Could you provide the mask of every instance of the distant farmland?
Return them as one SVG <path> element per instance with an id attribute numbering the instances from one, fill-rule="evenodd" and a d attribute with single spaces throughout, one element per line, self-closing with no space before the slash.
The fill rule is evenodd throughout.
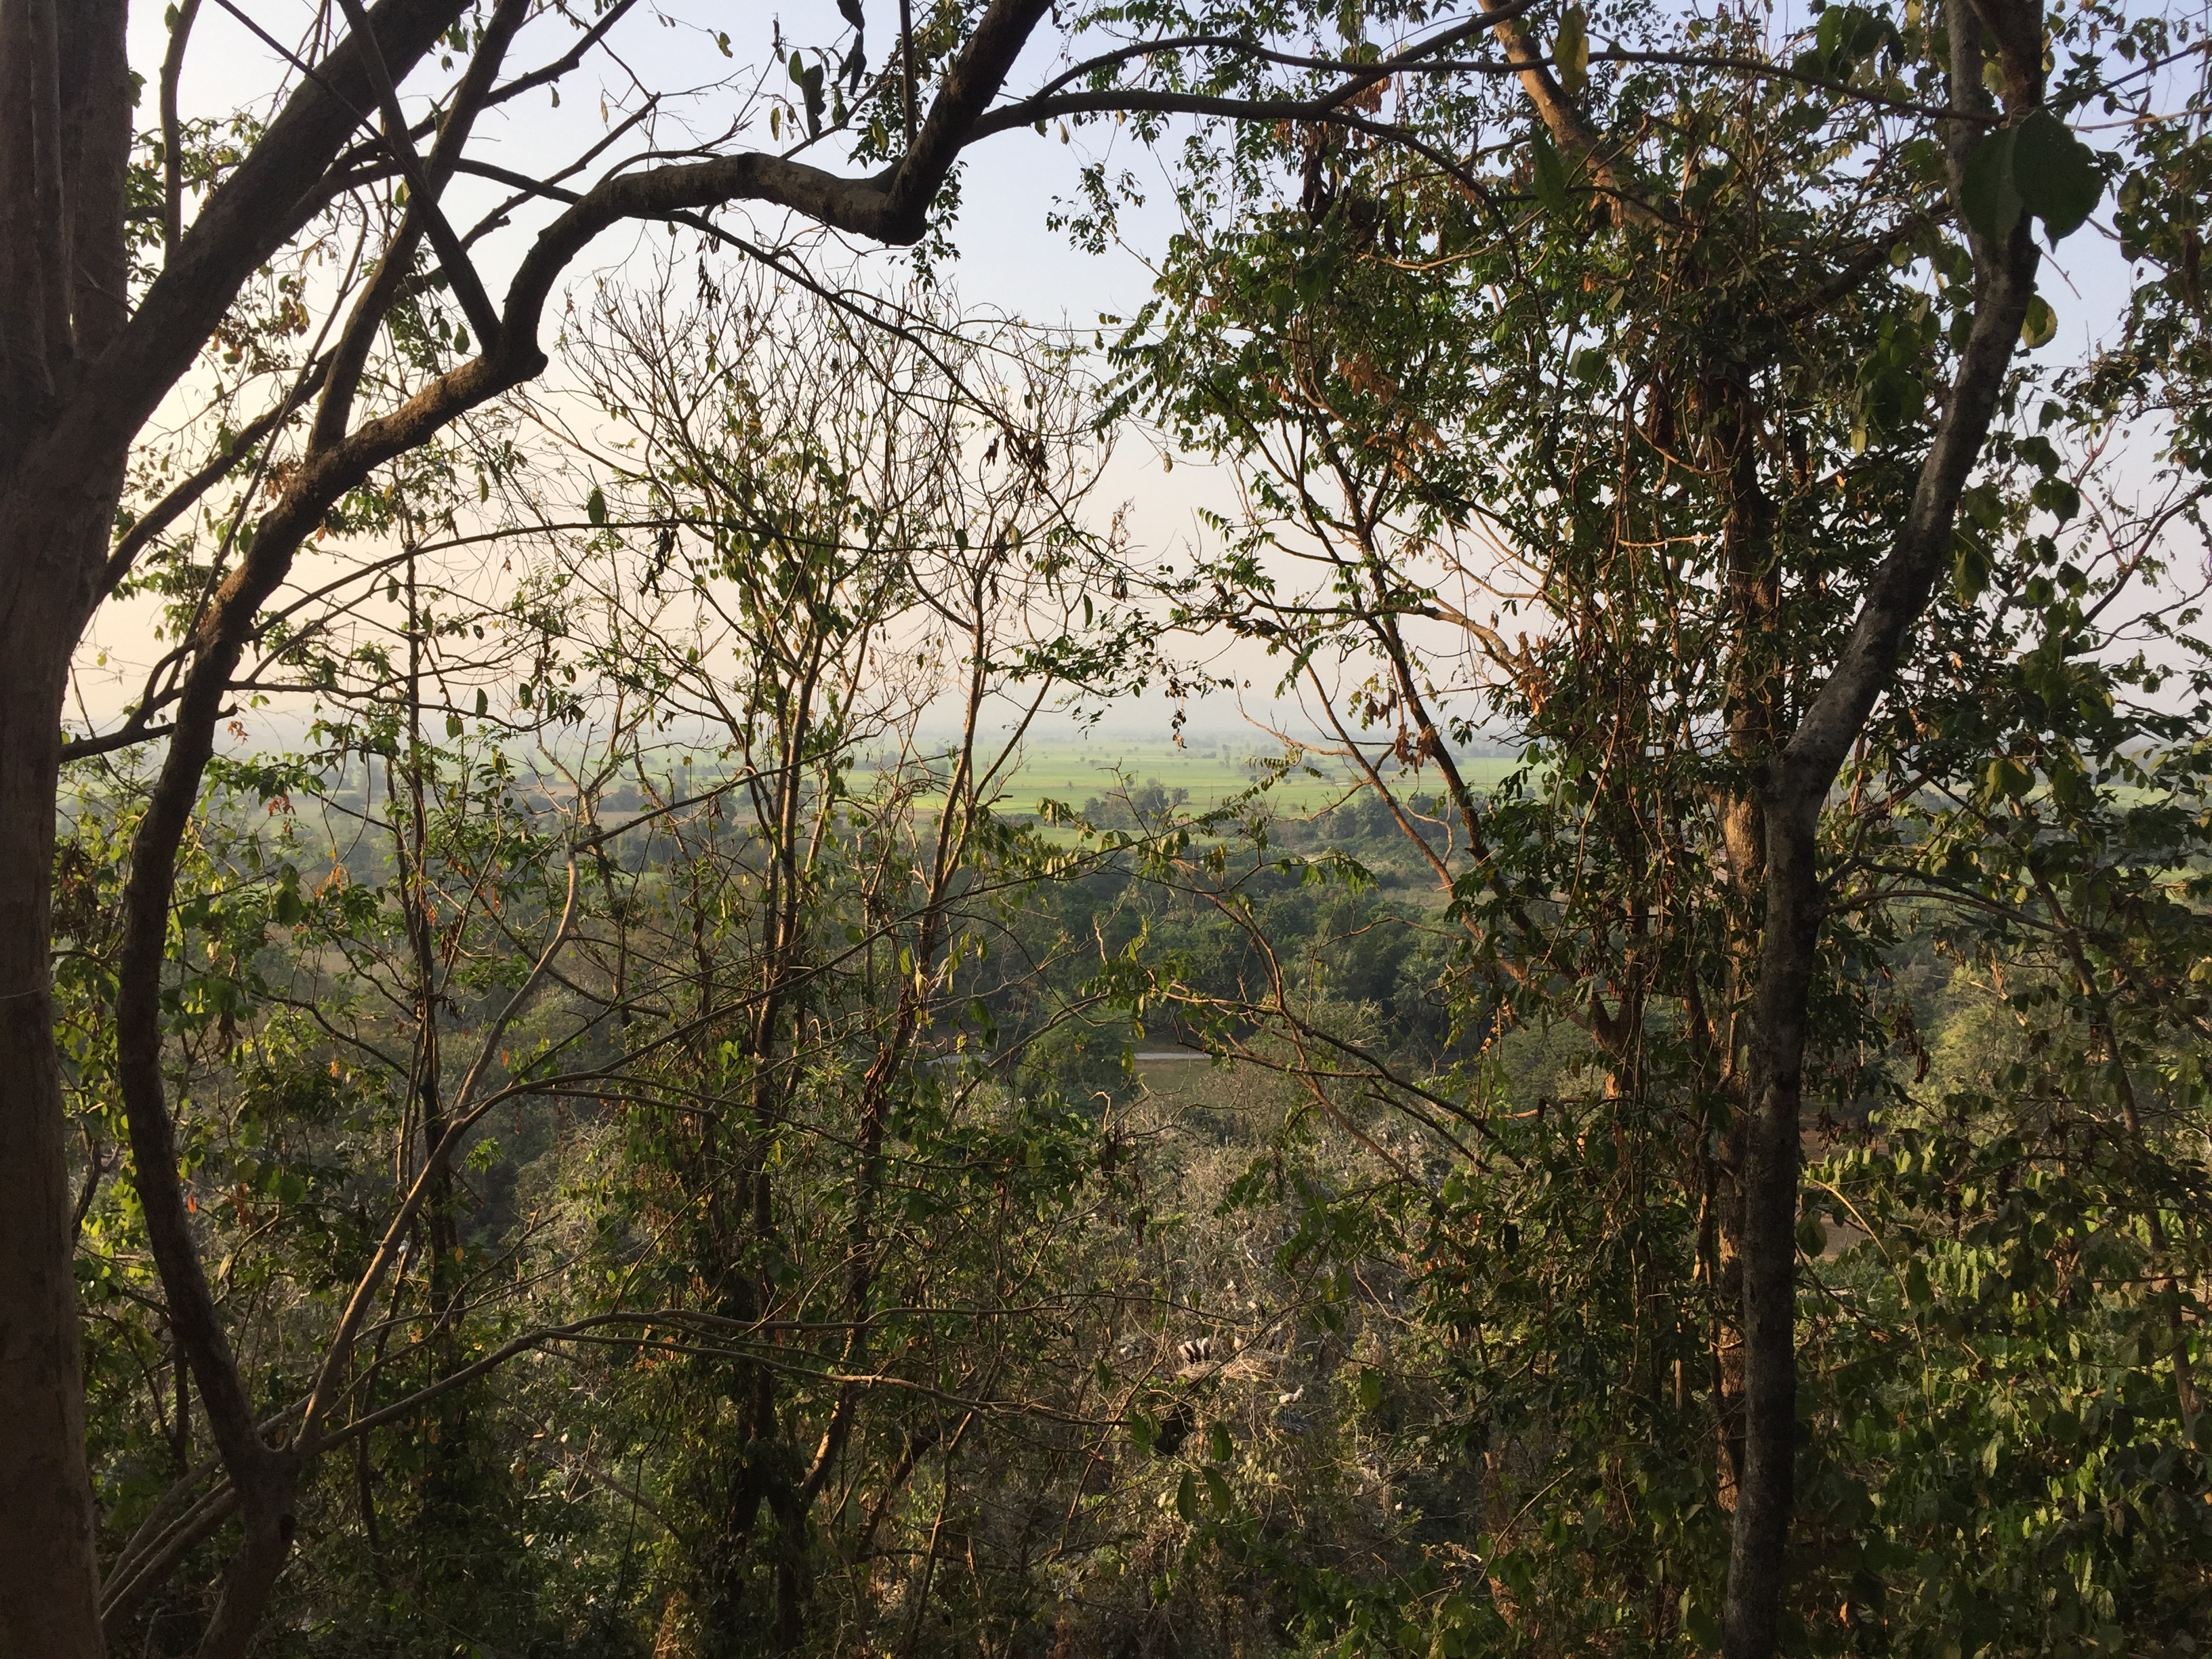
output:
<path id="1" fill-rule="evenodd" d="M 1017 769 L 1004 787 L 1001 811 L 1030 813 L 1048 799 L 1079 810 L 1089 798 L 1110 799 L 1125 790 L 1156 784 L 1170 792 L 1182 790 L 1188 807 L 1200 809 L 1224 803 L 1267 775 L 1267 760 L 1258 744 L 1242 745 L 1230 740 L 1194 741 L 1185 749 L 1166 743 L 1141 744 L 1121 740 L 1060 739 L 1025 744 Z M 1312 755 L 1280 776 L 1267 791 L 1267 799 L 1278 813 L 1297 814 L 1326 809 L 1354 786 L 1357 778 L 1345 762 L 1333 756 Z M 1478 788 L 1492 787 L 1517 763 L 1509 757 L 1472 757 L 1461 760 L 1462 773 Z"/>

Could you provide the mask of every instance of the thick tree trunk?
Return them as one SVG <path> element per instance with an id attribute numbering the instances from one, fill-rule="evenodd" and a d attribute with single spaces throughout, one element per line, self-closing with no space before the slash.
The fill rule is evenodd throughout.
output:
<path id="1" fill-rule="evenodd" d="M 1742 1133 L 1740 1271 L 1743 1316 L 1740 1360 L 1743 1386 L 1741 1455 L 1730 1558 L 1726 1651 L 1730 1659 L 1762 1659 L 1775 1650 L 1785 1575 L 1797 1440 L 1795 1347 L 1795 1263 L 1800 1157 L 1800 1118 L 1807 1014 L 1821 916 L 1814 857 L 1818 799 L 1808 812 L 1799 802 L 1770 804 L 1765 932 L 1747 1061 L 1749 1101 Z"/>
<path id="2" fill-rule="evenodd" d="M 0 1418 L 10 1426 L 0 1437 L 0 1584 L 15 1587 L 0 1599 L 0 1652 L 13 1659 L 55 1659 L 100 1653 L 92 1496 L 83 1452 L 83 1397 L 64 1140 L 67 1129 L 54 1047 L 46 942 L 60 696 L 17 695 L 0 699 L 0 1164 L 9 1178 L 7 1202 L 0 1203 L 0 1283 L 8 1288 L 0 1318 Z M 25 660 L 15 629 L 0 635 L 15 665 Z"/>
<path id="3" fill-rule="evenodd" d="M 93 603 L 123 479 L 122 447 L 79 446 L 57 459 L 38 456 L 84 359 L 106 346 L 124 321 L 126 288 L 123 209 L 131 105 L 122 0 L 0 0 L 0 1659 L 88 1659 L 103 1653 L 93 1497 L 84 1449 L 84 1407 L 64 1104 L 52 1032 L 51 896 L 62 719 L 70 655 Z"/>
<path id="4" fill-rule="evenodd" d="M 0 1167 L 9 1184 L 0 1210 L 0 1655 L 8 1659 L 86 1659 L 101 1653 L 92 1488 L 84 1455 L 83 1395 L 64 1104 L 54 1042 L 49 937 L 61 722 L 69 655 L 82 622 L 115 498 L 94 488 L 59 524 L 13 492 L 0 496 L 0 568 L 7 576 L 0 629 L 6 677 L 0 699 Z"/>

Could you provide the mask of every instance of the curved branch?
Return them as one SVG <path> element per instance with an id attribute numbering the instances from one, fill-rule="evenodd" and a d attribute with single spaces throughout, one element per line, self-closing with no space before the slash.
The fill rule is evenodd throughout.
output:
<path id="1" fill-rule="evenodd" d="M 143 704 L 123 726 L 111 732 L 65 741 L 61 746 L 60 757 L 63 766 L 160 738 L 173 732 L 173 725 L 155 726 L 143 723 L 139 718 Z"/>

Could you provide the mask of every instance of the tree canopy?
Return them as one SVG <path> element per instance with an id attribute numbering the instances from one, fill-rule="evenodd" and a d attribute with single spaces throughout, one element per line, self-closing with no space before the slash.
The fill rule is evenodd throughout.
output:
<path id="1" fill-rule="evenodd" d="M 763 63 L 715 16 L 519 0 L 179 5 L 135 37 L 115 1 L 0 0 L 0 623 L 15 668 L 0 695 L 0 1653 L 2191 1653 L 2212 1589 L 2203 1359 L 2212 684 L 2204 657 L 2203 20 L 2111 0 L 1759 7 L 951 3 L 774 22 Z M 1083 146 L 1074 196 L 1031 203 L 1037 231 L 1095 251 L 1136 235 L 1132 144 L 1166 169 L 1176 222 L 1125 312 L 1078 331 L 963 308 L 960 260 L 1020 257 L 965 228 L 962 158 L 1036 131 Z M 1229 483 L 1191 544 L 1148 545 L 1115 495 L 1116 444 L 1211 459 Z M 157 618 L 143 682 L 98 709 L 93 629 L 120 612 Z M 186 96 L 210 40 L 249 40 L 273 78 L 212 114 Z M 1164 747 L 1107 776 L 1079 734 L 1165 699 Z M 574 147 L 520 167 L 500 124 L 568 90 Z M 708 67 L 660 74 L 666 30 Z"/>

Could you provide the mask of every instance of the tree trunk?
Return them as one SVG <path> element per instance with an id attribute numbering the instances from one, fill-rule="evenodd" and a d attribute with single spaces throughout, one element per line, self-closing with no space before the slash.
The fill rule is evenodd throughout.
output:
<path id="1" fill-rule="evenodd" d="M 94 1659 L 103 1652 L 92 1488 L 84 1451 L 84 1401 L 66 1146 L 68 1126 L 52 1032 L 51 896 L 62 719 L 70 655 L 92 606 L 123 480 L 122 447 L 82 446 L 58 457 L 40 455 L 83 361 L 111 342 L 125 317 L 124 195 L 131 107 L 122 0 L 6 0 L 0 3 L 0 1170 L 9 1184 L 0 1203 L 0 1657 L 19 1659 Z"/>
<path id="2" fill-rule="evenodd" d="M 1822 906 L 1816 864 L 1818 825 L 1831 789 L 1885 692 L 1950 556 L 1958 500 L 1986 444 L 2039 269 L 2033 222 L 2024 217 L 2000 238 L 1969 230 L 1976 270 L 1972 322 L 1903 526 L 1870 581 L 1845 647 L 1787 743 L 1755 774 L 1766 823 L 1764 928 L 1747 1050 L 1750 1109 L 1746 1137 L 1742 1271 L 1745 1332 L 1745 1455 L 1732 1538 L 1723 1638 L 1726 1659 L 1769 1659 L 1779 1639 L 1797 1443 L 1794 1326 L 1800 1110 L 1809 998 L 1817 958 Z M 1984 85 L 1983 15 L 1963 0 L 1948 0 L 1953 106 L 1974 118 L 1949 123 L 1946 137 L 1954 200 L 1964 200 L 1964 169 L 1992 108 Z M 2006 114 L 2017 118 L 2041 102 L 2041 14 L 2036 0 L 1986 0 L 2008 86 Z"/>
<path id="3" fill-rule="evenodd" d="M 1717 1494 L 1724 1508 L 1735 1510 L 1745 1477 L 1748 1354 L 1744 1325 L 1747 1182 L 1751 1178 L 1756 1111 L 1755 1079 L 1747 1075 L 1735 1039 L 1747 988 L 1757 986 L 1761 937 L 1759 910 L 1768 873 L 1766 811 L 1750 775 L 1783 742 L 1786 684 L 1776 641 L 1781 625 L 1782 591 L 1774 534 L 1777 514 L 1759 473 L 1759 412 L 1748 377 L 1739 371 L 1705 376 L 1699 387 L 1700 412 L 1711 424 L 1711 464 L 1724 483 L 1728 507 L 1723 527 L 1730 648 L 1724 709 L 1730 755 L 1742 772 L 1719 802 L 1719 827 L 1735 890 L 1730 914 L 1727 988 L 1719 1049 L 1720 1089 L 1730 1109 L 1723 1157 L 1715 1172 L 1717 1237 L 1713 1356 L 1718 1439 Z"/>
<path id="4" fill-rule="evenodd" d="M 1821 914 L 1814 863 L 1818 798 L 1808 811 L 1801 802 L 1771 802 L 1768 808 L 1766 912 L 1748 1055 L 1748 1108 L 1744 1125 L 1741 1221 L 1742 1447 L 1732 1540 L 1725 1650 L 1729 1659 L 1762 1659 L 1775 1650 L 1785 1572 L 1797 1442 L 1794 1331 L 1796 1231 L 1799 1186 L 1800 1124 L 1806 1020 Z"/>
<path id="5" fill-rule="evenodd" d="M 89 582 L 69 580 L 88 544 L 105 553 L 106 515 L 85 511 L 57 535 L 40 535 L 41 516 L 14 493 L 0 496 L 0 567 L 9 578 L 0 630 L 7 668 L 0 708 L 0 1165 L 9 1184 L 0 1213 L 0 1655 L 9 1659 L 92 1659 L 101 1653 L 92 1489 L 84 1454 L 83 1390 L 66 1146 L 68 1126 L 54 1042 L 49 936 L 61 721 L 68 661 L 89 596 Z"/>

